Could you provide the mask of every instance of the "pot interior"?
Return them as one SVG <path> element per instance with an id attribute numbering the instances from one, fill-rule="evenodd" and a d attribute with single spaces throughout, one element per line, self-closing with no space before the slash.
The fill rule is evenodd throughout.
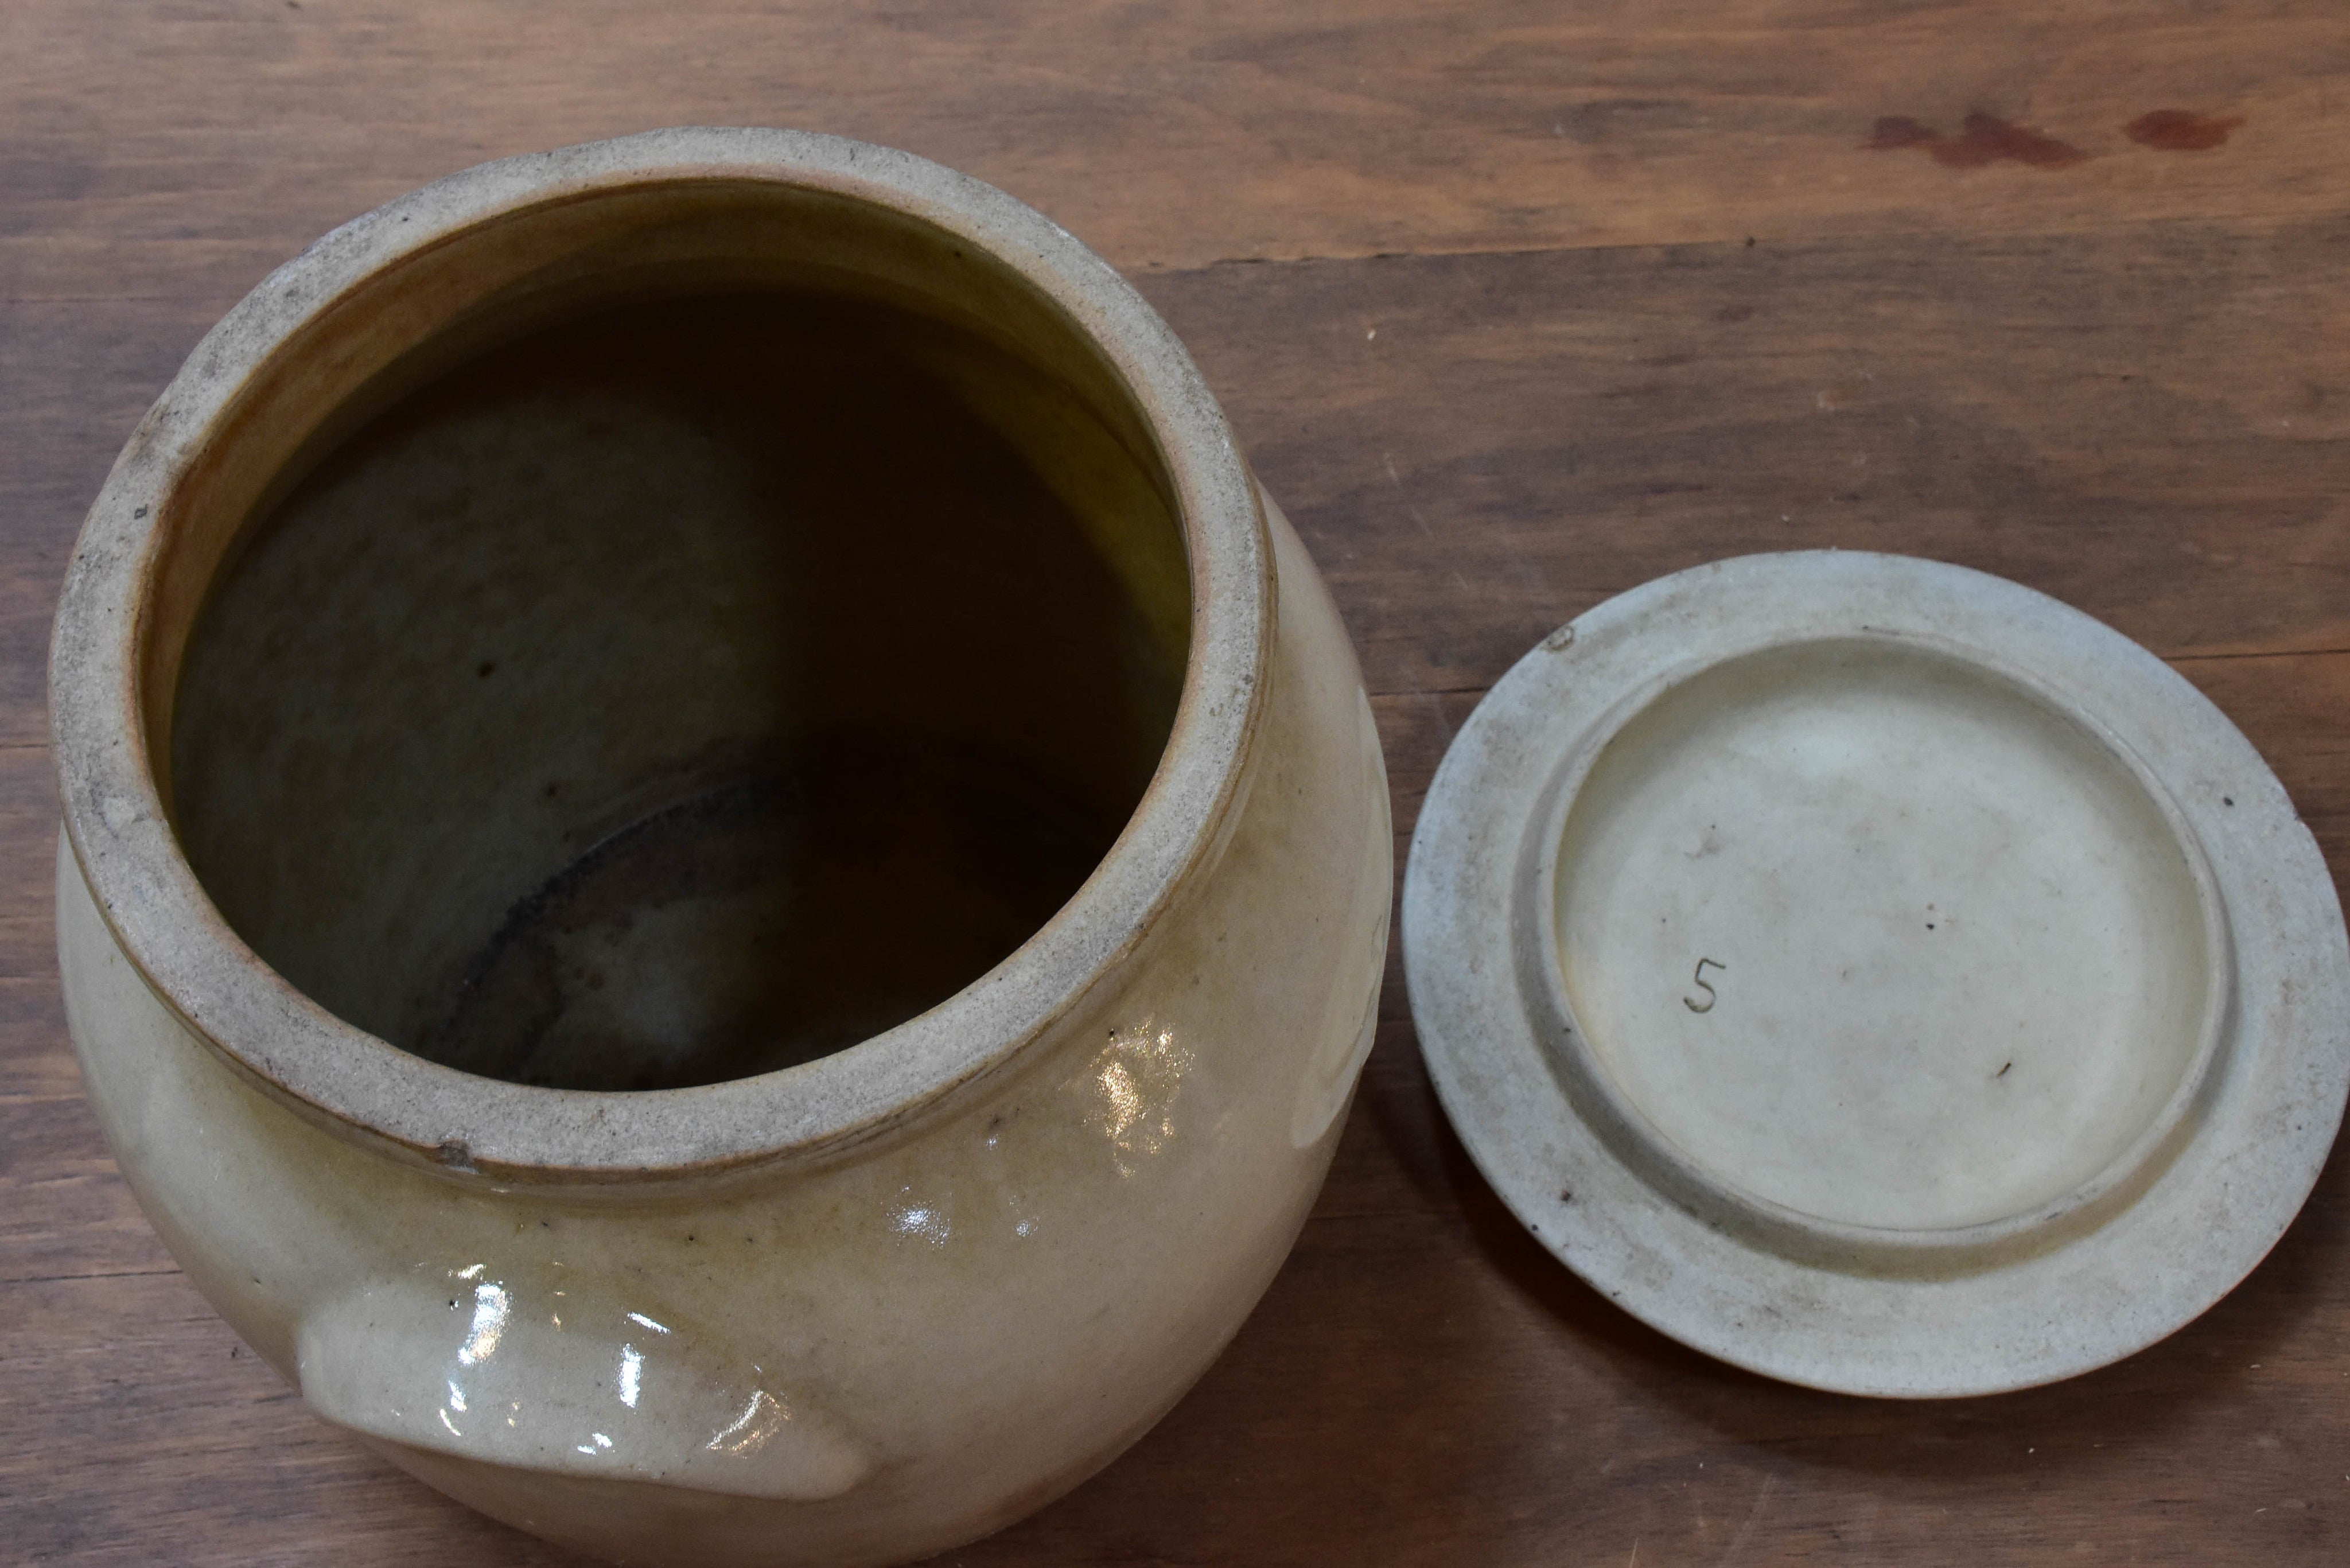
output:
<path id="1" fill-rule="evenodd" d="M 377 381 L 263 501 L 214 575 L 185 642 L 169 726 L 169 796 L 182 846 L 218 909 L 263 960 L 340 1018 L 428 1059 L 510 1082 L 596 1090 L 668 1089 L 766 1073 L 843 1049 L 936 1005 L 1003 961 L 1076 893 L 1136 810 L 1168 742 L 1185 673 L 1191 606 L 1184 543 L 1164 472 L 1099 387 L 1058 372 L 1079 336 L 1036 355 L 954 314 L 818 286 L 683 287 L 665 286 L 469 323 L 462 354 L 442 342 Z"/>

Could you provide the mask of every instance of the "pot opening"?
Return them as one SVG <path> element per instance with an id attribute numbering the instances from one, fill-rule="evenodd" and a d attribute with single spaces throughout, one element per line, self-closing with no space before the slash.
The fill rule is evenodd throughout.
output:
<path id="1" fill-rule="evenodd" d="M 619 288 L 546 288 L 442 333 L 357 390 L 255 508 L 190 624 L 168 721 L 169 800 L 183 849 L 219 911 L 264 961 L 339 1018 L 421 1056 L 489 1078 L 582 1090 L 658 1090 L 748 1077 L 837 1052 L 931 1008 L 990 971 L 1053 917 L 1099 864 L 1142 799 L 1170 735 L 1190 649 L 1191 583 L 1170 484 L 1132 408 L 1107 396 L 1074 325 L 1040 349 L 909 294 L 667 265 Z"/>

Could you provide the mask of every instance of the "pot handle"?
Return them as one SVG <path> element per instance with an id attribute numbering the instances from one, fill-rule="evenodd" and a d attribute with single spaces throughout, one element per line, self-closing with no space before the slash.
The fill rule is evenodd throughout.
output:
<path id="1" fill-rule="evenodd" d="M 376 1282 L 307 1315 L 296 1336 L 300 1391 L 320 1417 L 369 1438 L 493 1464 L 571 1476 L 625 1479 L 710 1492 L 792 1501 L 816 1501 L 847 1493 L 873 1470 L 871 1457 L 845 1425 L 804 1395 L 785 1392 L 770 1374 L 672 1314 L 627 1310 L 582 1284 L 573 1271 L 546 1277 L 493 1276 L 484 1264 Z"/>

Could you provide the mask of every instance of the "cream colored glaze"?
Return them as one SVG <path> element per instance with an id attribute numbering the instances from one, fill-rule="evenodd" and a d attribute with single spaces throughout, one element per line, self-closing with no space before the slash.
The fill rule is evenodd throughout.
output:
<path id="1" fill-rule="evenodd" d="M 1179 475 L 1198 587 L 1185 705 L 1149 796 L 1095 879 L 1028 945 L 951 1001 L 864 1046 L 761 1077 L 663 1094 L 600 1096 L 499 1085 L 409 1058 L 328 1017 L 271 974 L 192 895 L 139 763 L 139 667 L 102 597 L 154 557 L 148 503 L 184 479 L 154 452 L 206 449 L 174 421 L 189 405 L 234 410 L 199 354 L 129 450 L 98 504 L 61 618 L 56 675 L 68 830 L 58 855 L 58 931 L 68 1019 L 93 1104 L 128 1182 L 192 1282 L 318 1412 L 440 1490 L 525 1530 L 612 1560 L 645 1563 L 886 1563 L 933 1552 L 1010 1521 L 1078 1482 L 1145 1432 L 1217 1355 L 1279 1267 L 1322 1179 L 1373 1029 L 1391 888 L 1389 815 L 1377 737 L 1344 627 L 1293 530 L 1261 493 L 1220 491 L 1217 466 L 1250 484 L 1192 371 L 1123 286 L 1015 202 L 899 154 L 774 132 L 674 132 L 561 154 L 544 180 L 636 181 L 664 162 L 807 163 L 827 180 L 881 158 L 907 202 L 1044 246 L 1020 265 L 1065 286 L 1120 374 L 1143 377 Z M 541 176 L 519 161 L 465 177 L 504 202 Z M 1245 531 L 1216 535 L 1191 510 L 1219 506 Z"/>
<path id="2" fill-rule="evenodd" d="M 442 1490 L 525 1530 L 623 1562 L 654 1563 L 845 1563 L 901 1562 L 998 1528 L 1078 1482 L 1141 1435 L 1211 1363 L 1274 1276 L 1319 1187 L 1369 1037 L 1384 951 L 1392 854 L 1383 774 L 1354 660 L 1333 607 L 1288 524 L 1268 507 L 1282 578 L 1275 661 L 1238 823 L 1218 862 L 1125 965 L 984 1096 L 916 1118 L 844 1160 L 703 1179 L 639 1199 L 618 1188 L 519 1190 L 399 1161 L 296 1114 L 227 1064 L 161 1002 L 119 950 L 61 845 L 58 928 L 68 1014 L 92 1103 L 144 1211 L 206 1298 L 320 1412 Z"/>

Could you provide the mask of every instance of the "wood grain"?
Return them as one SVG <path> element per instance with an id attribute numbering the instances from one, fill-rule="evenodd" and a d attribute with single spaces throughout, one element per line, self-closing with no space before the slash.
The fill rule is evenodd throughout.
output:
<path id="1" fill-rule="evenodd" d="M 1159 8 L 1120 2 L 783 5 L 706 3 L 647 9 L 626 0 L 510 0 L 494 6 L 342 0 L 151 1 L 98 13 L 55 0 L 17 0 L 0 16 L 11 90 L 0 102 L 15 235 L 0 246 L 0 294 L 82 295 L 99 263 L 140 293 L 209 274 L 247 281 L 326 226 L 445 170 L 496 155 L 672 123 L 790 123 L 880 140 L 940 159 L 1037 202 L 1122 266 L 1191 266 L 1213 260 L 1991 229 L 2037 232 L 2167 217 L 2272 218 L 2339 212 L 2350 183 L 2333 119 L 2350 76 L 2350 42 L 2332 0 L 2211 0 L 2192 5 L 2081 0 L 2056 8 L 2031 0 L 1367 0 L 1346 5 L 1228 0 Z M 2061 174 L 2011 162 L 1952 171 L 1918 151 L 1866 152 L 1878 119 L 1898 116 L 1954 135 L 1972 111 L 2030 126 L 2085 155 Z M 2166 109 L 2243 119 L 2222 147 L 2195 155 L 2161 154 L 2128 139 L 2125 127 Z"/>
<path id="2" fill-rule="evenodd" d="M 335 222 L 477 159 L 669 122 L 793 122 L 938 156 L 1035 202 L 1126 268 L 1186 340 L 1329 577 L 1363 655 L 1395 786 L 1400 853 L 1441 750 L 1488 684 L 1558 621 L 1657 574 L 1741 551 L 1821 545 L 1905 550 L 1998 571 L 2077 604 L 2171 658 L 2271 758 L 2338 873 L 2350 863 L 2349 175 L 2336 103 L 2350 104 L 2350 21 L 2334 4 L 1841 4 L 1821 0 L 1194 5 L 504 4 L 15 0 L 0 11 L 0 1542 L 20 1562 L 380 1564 L 566 1560 L 439 1499 L 320 1427 L 208 1312 L 144 1226 L 95 1133 L 63 1035 L 47 909 L 56 826 L 41 708 L 47 621 L 78 518 L 134 420 L 208 325 L 264 272 Z M 949 1562 L 1258 1563 L 2339 1562 L 2350 1553 L 2350 1175 L 2338 1158 L 2276 1253 L 2204 1319 L 2119 1366 L 2024 1395 L 1936 1405 L 1859 1402 L 1777 1386 L 1686 1353 L 1604 1303 L 1523 1235 L 1475 1174 L 1429 1092 L 1393 956 L 1378 1043 L 1322 1202 L 1267 1300 L 1200 1387 L 1124 1460 L 1059 1504 Z M 1938 159 L 1971 113 L 2065 142 L 2076 161 Z M 2158 109 L 2242 119 L 2213 146 L 2167 152 L 2125 129 Z"/>

